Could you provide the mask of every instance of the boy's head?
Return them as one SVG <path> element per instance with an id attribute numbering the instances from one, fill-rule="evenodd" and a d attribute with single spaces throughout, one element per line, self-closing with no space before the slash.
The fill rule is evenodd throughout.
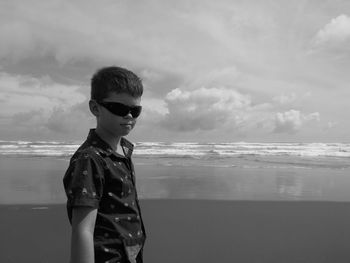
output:
<path id="1" fill-rule="evenodd" d="M 124 68 L 113 66 L 109 67 L 106 67 L 99 70 L 94 74 L 91 80 L 91 99 L 100 102 L 106 98 L 112 93 L 120 94 L 125 93 L 133 97 L 137 98 L 142 96 L 143 92 L 143 87 L 141 79 L 137 75 L 130 71 Z"/>
<path id="2" fill-rule="evenodd" d="M 125 136 L 134 128 L 137 119 L 141 112 L 141 106 L 140 104 L 143 91 L 143 86 L 139 77 L 129 70 L 122 68 L 113 66 L 100 69 L 93 76 L 91 80 L 91 99 L 89 103 L 90 110 L 97 119 L 97 125 L 96 130 L 102 133 L 111 135 L 114 137 Z"/>

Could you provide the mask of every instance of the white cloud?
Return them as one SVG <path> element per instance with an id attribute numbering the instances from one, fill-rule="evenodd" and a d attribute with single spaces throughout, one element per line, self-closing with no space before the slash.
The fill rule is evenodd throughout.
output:
<path id="1" fill-rule="evenodd" d="M 330 121 L 329 123 L 328 121 L 326 128 L 328 129 L 332 129 L 336 127 L 337 125 L 338 127 L 338 123 L 336 122 L 334 122 Z"/>
<path id="2" fill-rule="evenodd" d="M 149 117 L 152 118 L 152 115 L 155 113 L 159 114 L 164 116 L 165 115 L 169 113 L 166 102 L 165 101 L 161 99 L 152 98 L 148 97 L 150 98 L 145 97 L 147 98 L 142 98 L 142 102 L 143 108 L 142 113 L 142 117 L 144 117 L 144 115 L 148 115 L 145 117 Z"/>
<path id="3" fill-rule="evenodd" d="M 321 29 L 318 32 L 314 38 L 312 48 L 310 54 L 317 54 L 321 51 L 326 53 L 324 54 L 330 54 L 329 58 L 333 60 L 343 59 L 347 62 L 350 49 L 349 47 L 350 43 L 350 17 L 343 14 L 333 19 Z"/>
<path id="4" fill-rule="evenodd" d="M 10 116 L 17 113 L 43 109 L 47 112 L 51 112 L 54 107 L 68 108 L 76 104 L 85 100 L 85 96 L 77 91 L 81 88 L 80 86 L 59 84 L 52 81 L 50 77 L 46 76 L 39 78 L 35 78 L 30 76 L 16 75 L 12 75 L 0 72 L 0 97 L 3 98 L 2 107 L 2 114 Z"/>
<path id="5" fill-rule="evenodd" d="M 214 68 L 207 72 L 206 71 L 202 72 L 200 72 L 198 76 L 195 76 L 195 78 L 191 80 L 190 87 L 199 87 L 203 86 L 212 87 L 216 87 L 220 86 L 227 87 L 233 87 L 238 86 L 239 81 L 242 76 L 242 74 L 238 69 L 238 68 L 232 65 L 228 67 L 218 68 Z"/>
<path id="6" fill-rule="evenodd" d="M 45 140 L 55 138 L 55 140 L 61 140 L 65 141 L 78 138 L 81 139 L 85 136 L 89 128 L 93 128 L 95 124 L 94 117 L 89 113 L 87 101 L 68 108 L 62 109 L 64 108 L 57 107 L 48 112 L 42 109 L 16 113 L 9 117 L 0 116 L 0 123 L 4 123 L 7 125 L 0 125 L 0 133 L 4 138 L 11 139 L 27 138 L 29 140 Z"/>
<path id="7" fill-rule="evenodd" d="M 44 137 L 48 138 L 51 136 L 57 138 L 57 134 L 61 134 L 62 138 L 68 134 L 74 136 L 83 127 L 87 127 L 91 121 L 88 115 L 88 108 L 86 104 L 84 109 L 79 108 L 82 103 L 87 104 L 85 96 L 79 92 L 80 86 L 72 85 L 65 85 L 54 82 L 51 78 L 46 76 L 39 78 L 23 75 L 13 75 L 1 72 L 0 75 L 0 87 L 1 109 L 0 123 L 7 123 L 7 127 L 0 127 L 0 134 L 9 138 L 18 138 L 22 136 L 39 139 Z"/>
<path id="8" fill-rule="evenodd" d="M 111 1 L 107 0 L 95 1 L 34 0 L 28 1 L 13 0 L 9 2 L 0 9 L 0 57 L 17 61 L 30 57 L 52 56 L 62 64 L 77 61 L 91 60 L 98 63 L 105 62 L 115 62 L 122 64 L 144 66 L 170 70 L 174 72 L 191 72 L 204 67 L 209 67 L 226 60 L 230 64 L 230 58 L 245 60 L 251 55 L 257 64 L 256 56 L 261 52 L 255 46 L 267 42 L 267 32 L 274 31 L 276 24 L 266 12 L 270 12 L 268 8 L 261 5 L 265 10 L 260 10 L 248 4 L 239 4 L 233 5 L 231 1 L 223 1 L 219 4 L 206 1 L 188 3 L 184 1 L 175 2 L 171 1 Z M 259 38 L 259 41 L 252 41 L 253 38 Z"/>
<path id="9" fill-rule="evenodd" d="M 276 113 L 275 118 L 275 127 L 274 132 L 279 133 L 295 133 L 299 131 L 302 127 L 303 125 L 315 120 L 315 121 L 319 121 L 320 119 L 320 114 L 317 112 L 309 114 L 303 114 L 299 111 L 295 110 L 289 110 L 289 111 L 282 113 Z"/>
<path id="10" fill-rule="evenodd" d="M 301 106 L 307 102 L 308 101 L 306 100 L 310 98 L 312 94 L 311 92 L 307 92 L 302 94 L 298 94 L 294 92 L 290 92 L 292 93 L 284 93 L 273 97 L 272 100 L 276 105 L 277 106 L 281 106 L 288 107 L 292 106 L 294 107 Z"/>
<path id="11" fill-rule="evenodd" d="M 331 42 L 343 42 L 350 39 L 350 17 L 346 15 L 343 14 L 333 19 L 322 29 L 318 32 L 315 38 L 316 43 L 320 45 Z"/>
<path id="12" fill-rule="evenodd" d="M 188 11 L 179 9 L 171 2 L 149 1 L 145 2 L 113 1 L 104 0 L 98 1 L 43 1 L 39 0 L 23 1 L 15 0 L 7 3 L 0 13 L 0 57 L 17 61 L 30 57 L 53 56 L 62 64 L 74 61 L 91 60 L 95 62 L 116 62 L 123 65 L 153 66 L 170 69 L 174 71 L 186 71 L 183 67 L 189 67 L 192 61 L 206 60 L 197 50 L 206 51 L 214 46 L 215 40 L 209 43 L 206 41 L 208 37 L 198 30 L 194 25 L 188 24 L 181 19 L 181 13 Z M 186 54 L 190 53 L 197 58 L 192 60 Z M 195 12 L 189 16 L 194 16 Z"/>
<path id="13" fill-rule="evenodd" d="M 273 101 L 278 103 L 282 105 L 289 104 L 290 104 L 296 101 L 297 97 L 295 93 L 293 93 L 286 95 L 287 94 L 283 94 L 278 96 L 273 97 Z"/>
<path id="14" fill-rule="evenodd" d="M 222 127 L 230 118 L 234 119 L 234 115 L 236 111 L 240 111 L 250 106 L 251 100 L 249 96 L 241 94 L 235 90 L 222 87 L 223 88 L 208 88 L 202 87 L 191 91 L 185 91 L 178 88 L 171 91 L 166 97 L 166 101 L 168 105 L 169 113 L 163 121 L 163 124 L 168 128 L 182 131 L 203 130 L 209 130 Z"/>
<path id="15" fill-rule="evenodd" d="M 79 107 L 73 107 L 67 110 L 63 110 L 62 108 L 55 108 L 52 113 L 50 117 L 45 121 L 44 126 L 49 130 L 57 135 L 58 134 L 64 135 L 65 134 L 73 134 L 75 135 L 81 132 L 85 132 L 94 125 L 93 116 L 89 114 L 87 103 L 87 101 L 83 105 L 87 107 L 83 110 L 80 110 Z"/>
<path id="16" fill-rule="evenodd" d="M 322 109 L 322 116 L 327 116 L 328 120 L 336 120 L 349 126 L 346 116 L 340 119 L 331 116 L 339 116 L 340 107 L 334 107 L 335 103 L 329 103 L 328 98 L 346 107 L 349 60 L 345 59 L 338 65 L 331 48 L 342 51 L 349 51 L 349 15 L 341 15 L 325 23 L 324 18 L 335 12 L 315 7 L 315 3 L 306 4 L 284 1 L 239 1 L 223 0 L 218 2 L 204 1 L 168 1 L 156 0 L 146 1 L 32 0 L 28 1 L 14 0 L 0 3 L 0 47 L 1 71 L 16 73 L 0 75 L 0 101 L 2 106 L 0 123 L 7 121 L 9 116 L 17 114 L 17 120 L 35 123 L 49 131 L 61 129 L 54 124 L 63 122 L 62 133 L 69 130 L 69 124 L 82 118 L 79 113 L 70 115 L 69 110 L 87 98 L 78 92 L 78 86 L 60 84 L 52 80 L 76 83 L 87 80 L 95 67 L 111 64 L 125 66 L 139 73 L 144 80 L 145 92 L 143 99 L 144 110 L 140 120 L 143 131 L 152 131 L 160 122 L 169 130 L 198 131 L 194 137 L 202 131 L 204 135 L 209 131 L 214 135 L 227 133 L 227 138 L 232 138 L 232 130 L 248 134 L 253 138 L 258 132 L 267 134 L 272 131 L 302 131 L 304 125 L 316 119 L 316 115 L 301 114 Z M 314 38 L 315 50 L 327 52 L 314 52 L 315 56 L 306 56 L 305 51 L 313 34 L 320 28 L 320 21 L 325 25 Z M 310 90 L 315 97 L 305 100 L 302 93 Z M 51 75 L 51 77 L 33 77 L 20 74 Z M 299 114 L 287 114 L 289 109 L 299 109 Z M 328 3 L 321 6 L 340 7 L 335 3 Z M 178 133 L 180 137 L 192 133 Z M 34 116 L 22 115 L 28 111 Z"/>

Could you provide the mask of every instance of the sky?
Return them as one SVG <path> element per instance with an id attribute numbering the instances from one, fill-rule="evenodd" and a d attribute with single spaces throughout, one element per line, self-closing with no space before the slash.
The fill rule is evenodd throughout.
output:
<path id="1" fill-rule="evenodd" d="M 285 0 L 274 1 L 264 0 L 138 0 L 71 0 L 0 0 L 0 140 L 51 141 L 81 141 L 85 139 L 89 129 L 95 127 L 95 120 L 88 108 L 91 75 L 99 68 L 113 65 L 125 67 L 135 72 L 143 80 L 144 90 L 142 101 L 143 111 L 134 130 L 129 136 L 132 141 L 199 142 L 350 142 L 349 100 L 350 96 L 350 1 L 334 0 L 293 1 Z"/>

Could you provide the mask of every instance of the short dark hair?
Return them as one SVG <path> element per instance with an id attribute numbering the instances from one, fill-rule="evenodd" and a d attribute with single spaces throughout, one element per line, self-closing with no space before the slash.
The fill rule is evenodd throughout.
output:
<path id="1" fill-rule="evenodd" d="M 130 95 L 134 97 L 141 97 L 143 93 L 143 87 L 141 79 L 137 75 L 131 71 L 120 67 L 113 66 L 102 68 L 96 71 L 91 80 L 91 99 L 100 102 L 105 98 L 112 92 L 119 93 L 125 93 Z"/>

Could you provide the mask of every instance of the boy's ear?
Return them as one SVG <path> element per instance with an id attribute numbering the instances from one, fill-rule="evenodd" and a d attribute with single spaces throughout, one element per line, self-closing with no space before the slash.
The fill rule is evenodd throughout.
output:
<path id="1" fill-rule="evenodd" d="M 99 117 L 99 108 L 97 102 L 93 100 L 90 100 L 89 103 L 89 107 L 92 114 L 97 117 L 98 115 Z"/>

